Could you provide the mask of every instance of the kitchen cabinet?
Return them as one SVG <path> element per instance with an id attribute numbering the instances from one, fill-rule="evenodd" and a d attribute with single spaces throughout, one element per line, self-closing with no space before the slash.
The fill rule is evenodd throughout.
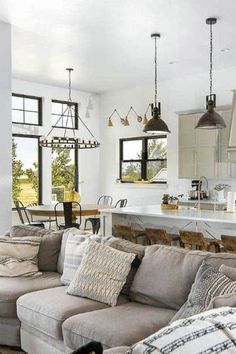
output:
<path id="1" fill-rule="evenodd" d="M 231 115 L 231 110 L 228 106 L 226 110 L 217 111 L 224 117 L 228 128 L 221 130 L 214 130 L 194 129 L 202 113 L 185 114 L 179 115 L 179 178 L 198 178 L 203 175 L 209 178 L 227 178 L 232 177 L 232 169 L 227 160 L 227 148 L 228 144 Z"/>

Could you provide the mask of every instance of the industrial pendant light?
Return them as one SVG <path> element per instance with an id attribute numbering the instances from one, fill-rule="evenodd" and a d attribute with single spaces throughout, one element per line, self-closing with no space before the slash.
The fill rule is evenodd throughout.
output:
<path id="1" fill-rule="evenodd" d="M 91 131 L 87 126 L 80 116 L 76 117 L 75 116 L 74 104 L 72 103 L 71 92 L 71 72 L 74 70 L 71 68 L 67 68 L 68 74 L 68 97 L 67 106 L 64 112 L 59 118 L 56 123 L 49 131 L 46 135 L 40 138 L 40 147 L 53 148 L 57 147 L 71 149 L 87 149 L 96 148 L 100 146 L 100 144 Z M 86 130 L 91 137 L 88 141 L 77 136 L 79 132 L 72 126 L 76 126 L 73 122 L 74 119 L 78 119 L 83 125 Z M 54 136 L 54 129 L 63 125 L 63 121 L 67 122 L 65 123 L 64 131 L 63 136 Z M 72 129 L 69 127 L 73 127 Z"/>
<path id="2" fill-rule="evenodd" d="M 170 133 L 170 131 L 168 127 L 164 121 L 160 118 L 161 112 L 161 107 L 160 102 L 157 102 L 157 47 L 156 42 L 159 37 L 160 39 L 160 34 L 158 33 L 155 33 L 151 34 L 151 38 L 154 38 L 155 42 L 155 100 L 155 104 L 153 110 L 153 116 L 147 123 L 144 127 L 143 132 L 152 134 L 169 133 Z"/>
<path id="3" fill-rule="evenodd" d="M 196 128 L 203 129 L 221 129 L 226 127 L 225 121 L 224 120 L 214 109 L 216 106 L 216 95 L 212 93 L 212 81 L 213 53 L 213 42 L 212 25 L 216 24 L 218 19 L 214 18 L 207 18 L 206 21 L 206 25 L 207 23 L 210 27 L 210 70 L 209 75 L 210 91 L 209 89 L 210 94 L 206 97 L 206 106 L 207 112 L 203 114 L 203 115 L 199 120 L 197 125 Z"/>

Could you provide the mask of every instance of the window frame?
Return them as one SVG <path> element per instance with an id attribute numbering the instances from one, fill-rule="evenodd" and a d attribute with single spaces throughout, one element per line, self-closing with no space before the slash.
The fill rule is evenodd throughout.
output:
<path id="1" fill-rule="evenodd" d="M 53 129 L 54 128 L 67 129 L 74 130 L 72 129 L 78 130 L 79 126 L 78 125 L 78 103 L 76 102 L 71 102 L 75 107 L 75 115 L 74 120 L 75 126 L 73 127 L 67 127 L 60 125 L 61 126 L 55 125 L 52 124 Z M 66 104 L 69 102 L 67 101 L 65 101 L 56 99 L 52 99 L 51 102 L 51 103 L 55 103 Z M 62 116 L 63 115 L 56 114 L 51 111 L 51 116 L 57 116 L 58 118 Z"/>
<path id="2" fill-rule="evenodd" d="M 161 135 L 155 135 L 146 137 L 142 136 L 141 137 L 123 138 L 119 139 L 119 178 L 121 183 L 134 183 L 134 181 L 123 181 L 122 178 L 122 163 L 126 162 L 139 162 L 141 165 L 141 179 L 147 180 L 147 163 L 151 161 L 166 161 L 167 163 L 167 158 L 165 159 L 159 159 L 161 158 L 153 159 L 149 159 L 148 156 L 148 140 L 156 139 L 160 139 L 167 138 L 167 134 L 163 134 Z M 136 140 L 141 140 L 142 142 L 142 150 L 141 155 L 142 153 L 141 159 L 134 159 L 124 160 L 123 157 L 123 142 L 129 141 L 133 141 Z M 167 181 L 153 181 L 152 184 L 167 184 Z"/>
<path id="3" fill-rule="evenodd" d="M 30 138 L 37 139 L 38 141 L 38 180 L 38 203 L 39 205 L 42 204 L 42 188 L 43 182 L 42 178 L 43 174 L 42 165 L 42 148 L 39 143 L 40 143 L 40 136 L 36 135 L 26 134 L 12 133 L 12 138 L 16 137 L 25 138 Z M 16 208 L 12 208 L 12 210 L 16 210 Z"/>
<path id="4" fill-rule="evenodd" d="M 19 97 L 25 99 L 33 99 L 38 101 L 38 124 L 30 123 L 25 123 L 25 112 L 31 112 L 35 113 L 35 111 L 25 110 L 25 106 L 24 102 L 25 102 L 23 99 L 23 109 L 14 109 L 12 106 L 11 111 L 19 111 L 23 112 L 23 122 L 14 122 L 12 119 L 12 124 L 31 126 L 42 126 L 42 97 L 35 96 L 22 94 L 14 93 L 12 93 L 12 97 Z"/>

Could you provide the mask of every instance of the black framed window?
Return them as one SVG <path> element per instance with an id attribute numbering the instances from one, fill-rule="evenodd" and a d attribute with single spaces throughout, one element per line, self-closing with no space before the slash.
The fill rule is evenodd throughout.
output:
<path id="1" fill-rule="evenodd" d="M 12 139 L 12 200 L 18 199 L 22 201 L 24 205 L 28 205 L 34 203 L 41 203 L 42 187 L 42 151 L 39 145 L 39 136 L 29 135 L 13 134 Z"/>
<path id="2" fill-rule="evenodd" d="M 12 123 L 18 124 L 35 125 L 42 125 L 42 99 L 39 97 L 17 94 L 13 93 L 12 96 Z"/>
<path id="3" fill-rule="evenodd" d="M 137 180 L 148 180 L 154 183 L 167 183 L 167 137 L 168 136 L 164 135 L 148 137 L 140 137 L 132 138 L 120 139 L 120 178 L 121 182 L 133 182 Z"/>
<path id="4" fill-rule="evenodd" d="M 78 104 L 76 103 L 72 103 L 72 117 L 67 118 L 69 117 L 68 116 L 65 112 L 67 108 L 67 102 L 65 101 L 56 100 L 52 100 L 52 126 L 54 127 L 63 128 L 67 127 L 69 129 L 78 129 Z"/>
<path id="5" fill-rule="evenodd" d="M 67 149 L 58 147 L 52 149 L 52 202 L 58 202 L 66 200 L 67 194 L 74 190 L 74 191 L 78 191 L 78 151 L 75 149 Z"/>

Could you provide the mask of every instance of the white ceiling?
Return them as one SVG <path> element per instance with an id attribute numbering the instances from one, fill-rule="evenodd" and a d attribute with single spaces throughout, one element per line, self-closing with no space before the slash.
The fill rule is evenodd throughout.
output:
<path id="1" fill-rule="evenodd" d="M 67 76 L 64 69 L 69 66 L 74 67 L 73 80 L 73 87 L 78 89 L 96 92 L 108 91 L 151 82 L 153 78 L 153 64 L 154 44 L 150 37 L 151 32 L 160 32 L 162 37 L 158 43 L 159 61 L 159 76 L 161 80 L 173 78 L 208 70 L 208 48 L 209 28 L 205 23 L 205 19 L 210 16 L 215 16 L 220 19 L 214 29 L 214 68 L 223 68 L 236 65 L 236 48 L 235 44 L 236 32 L 235 16 L 236 12 L 236 0 L 80 0 L 0 0 L 0 20 L 12 23 L 13 55 L 13 74 L 14 78 L 62 86 L 67 86 Z M 229 52 L 221 52 L 221 48 L 230 48 Z M 174 64 L 170 65 L 171 60 Z"/>

